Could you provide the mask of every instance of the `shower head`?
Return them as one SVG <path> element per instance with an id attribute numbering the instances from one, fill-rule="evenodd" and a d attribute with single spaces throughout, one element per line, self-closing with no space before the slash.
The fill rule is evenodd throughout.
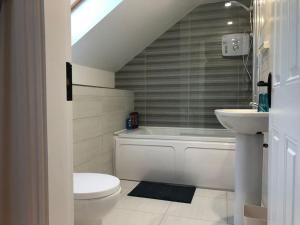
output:
<path id="1" fill-rule="evenodd" d="M 225 7 L 238 6 L 243 8 L 247 11 L 249 11 L 249 12 L 253 10 L 253 7 L 251 6 L 248 7 L 241 3 L 237 1 L 229 1 L 225 3 Z"/>

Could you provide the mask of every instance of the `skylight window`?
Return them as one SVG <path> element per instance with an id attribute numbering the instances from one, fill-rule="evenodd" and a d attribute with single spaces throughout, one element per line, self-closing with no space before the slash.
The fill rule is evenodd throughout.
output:
<path id="1" fill-rule="evenodd" d="M 124 0 L 85 0 L 77 7 L 72 11 L 71 18 L 71 23 L 72 45 L 73 45 L 79 40 L 90 30 L 98 23 L 107 15 L 117 6 Z"/>

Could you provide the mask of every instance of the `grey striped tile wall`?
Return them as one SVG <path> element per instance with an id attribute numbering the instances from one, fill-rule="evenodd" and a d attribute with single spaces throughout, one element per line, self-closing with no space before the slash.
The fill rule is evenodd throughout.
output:
<path id="1" fill-rule="evenodd" d="M 132 90 L 135 94 L 135 110 L 141 113 L 141 124 L 148 126 L 202 127 L 213 128 L 221 128 L 214 114 L 214 109 L 221 108 L 243 108 L 247 107 L 252 95 L 251 84 L 243 67 L 242 58 L 223 58 L 221 51 L 221 37 L 225 34 L 245 32 L 249 32 L 250 28 L 249 21 L 249 13 L 236 6 L 225 10 L 223 2 L 211 4 L 202 5 L 195 9 L 155 41 L 120 70 L 116 75 L 116 86 L 120 89 Z M 231 26 L 226 25 L 229 20 L 235 23 Z M 251 56 L 249 67 L 251 68 Z"/>

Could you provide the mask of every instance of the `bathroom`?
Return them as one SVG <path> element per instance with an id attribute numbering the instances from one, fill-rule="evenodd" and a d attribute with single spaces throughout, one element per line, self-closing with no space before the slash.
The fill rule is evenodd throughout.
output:
<path id="1" fill-rule="evenodd" d="M 282 1 L 260 0 L 225 1 L 221 0 L 162 0 L 158 1 L 124 0 L 31 0 L 21 6 L 5 1 L 0 1 L 0 24 L 7 35 L 0 35 L 0 45 L 11 57 L 0 57 L 0 69 L 3 86 L 0 96 L 8 106 L 0 121 L 12 132 L 1 136 L 0 147 L 12 151 L 1 153 L 0 162 L 6 169 L 1 177 L 0 195 L 6 196 L 0 205 L 0 224 L 105 225 L 291 225 L 300 224 L 300 204 L 297 191 L 300 187 L 298 150 L 300 141 L 299 124 L 300 106 L 298 102 L 300 65 L 299 57 L 300 5 L 299 0 L 289 0 L 286 7 Z M 6 194 L 16 191 L 17 198 Z M 23 53 L 16 55 L 14 49 Z M 11 49 L 4 44 L 10 42 Z M 14 23 L 8 18 L 16 18 Z M 14 176 L 6 176 L 6 171 Z"/>
<path id="2" fill-rule="evenodd" d="M 145 217 L 145 224 L 156 224 L 155 220 L 161 220 L 158 224 L 204 224 L 233 224 L 233 211 L 235 152 L 236 135 L 222 126 L 215 115 L 214 109 L 250 109 L 249 103 L 257 97 L 252 94 L 253 85 L 252 70 L 253 61 L 252 38 L 253 33 L 251 17 L 254 13 L 238 5 L 226 6 L 224 1 L 212 3 L 196 3 L 187 11 L 172 15 L 177 19 L 162 30 L 161 34 L 142 44 L 144 49 L 120 56 L 118 51 L 111 53 L 111 48 L 118 43 L 120 38 L 116 37 L 108 42 L 106 38 L 120 31 L 115 30 L 119 27 L 117 15 L 126 12 L 126 2 L 115 1 L 119 5 L 89 32 L 79 40 L 72 40 L 73 82 L 73 131 L 74 153 L 74 173 L 97 173 L 113 175 L 121 179 L 122 197 L 111 212 L 104 219 L 104 224 L 118 224 L 119 219 L 124 225 L 126 218 L 136 220 L 133 224 L 142 222 L 134 218 Z M 141 181 L 193 186 L 197 187 L 192 203 L 188 204 L 126 196 Z M 222 54 L 222 37 L 228 34 L 241 34 L 248 38 L 248 45 L 244 54 L 235 56 Z M 126 120 L 130 112 L 139 112 L 140 128 L 126 131 Z M 72 28 L 77 25 L 86 3 L 80 3 L 72 10 Z M 126 35 L 123 40 L 128 46 L 120 46 L 124 49 L 129 46 L 137 49 L 137 44 L 127 40 Z M 251 1 L 243 1 L 244 6 L 253 7 Z M 150 24 L 144 21 L 144 26 L 153 29 Z M 132 15 L 126 19 L 139 21 Z M 102 51 L 97 52 L 93 50 L 97 45 Z M 166 18 L 160 14 L 156 20 Z M 99 32 L 106 28 L 106 35 Z M 139 37 L 141 43 L 144 37 Z"/>

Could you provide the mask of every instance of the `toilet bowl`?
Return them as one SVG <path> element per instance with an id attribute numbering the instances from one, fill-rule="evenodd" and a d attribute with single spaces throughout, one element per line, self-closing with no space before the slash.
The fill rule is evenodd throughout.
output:
<path id="1" fill-rule="evenodd" d="M 75 225 L 101 225 L 103 217 L 110 211 L 117 202 L 121 192 L 120 181 L 118 178 L 110 175 L 94 173 L 73 173 L 74 209 Z"/>

